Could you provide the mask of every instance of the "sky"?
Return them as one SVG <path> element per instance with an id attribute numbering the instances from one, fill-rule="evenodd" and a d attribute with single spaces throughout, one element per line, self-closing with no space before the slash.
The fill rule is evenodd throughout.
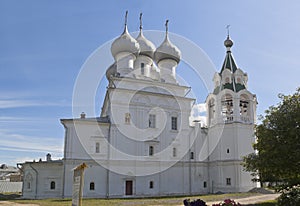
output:
<path id="1" fill-rule="evenodd" d="M 299 87 L 300 65 L 300 11 L 300 2 L 296 0 L 285 1 L 271 0 L 249 0 L 241 1 L 235 0 L 219 1 L 215 0 L 207 1 L 191 0 L 187 1 L 171 0 L 156 0 L 148 1 L 138 0 L 126 1 L 122 0 L 54 1 L 29 0 L 25 1 L 7 0 L 0 0 L 0 164 L 16 165 L 25 161 L 44 159 L 47 153 L 51 153 L 54 158 L 62 158 L 63 152 L 64 129 L 60 122 L 61 118 L 72 118 L 72 101 L 73 89 L 78 75 L 82 66 L 87 59 L 97 48 L 120 35 L 123 29 L 125 11 L 129 10 L 128 21 L 128 28 L 131 33 L 139 29 L 139 13 L 143 12 L 143 29 L 164 31 L 164 20 L 169 19 L 169 31 L 189 39 L 197 45 L 206 53 L 213 63 L 217 72 L 221 68 L 225 55 L 225 48 L 223 44 L 227 34 L 226 25 L 230 25 L 230 35 L 234 43 L 232 52 L 238 66 L 249 75 L 248 86 L 249 91 L 257 95 L 258 103 L 257 114 L 261 116 L 270 105 L 275 105 L 279 102 L 278 93 L 291 94 Z M 185 69 L 186 65 L 182 62 L 178 67 L 177 71 L 192 88 L 198 103 L 203 103 L 209 92 Z M 107 82 L 103 81 L 97 93 L 99 114 Z"/>

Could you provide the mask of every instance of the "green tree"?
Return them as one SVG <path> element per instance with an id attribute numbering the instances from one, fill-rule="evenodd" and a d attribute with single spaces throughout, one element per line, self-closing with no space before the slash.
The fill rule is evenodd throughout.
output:
<path id="1" fill-rule="evenodd" d="M 293 95 L 286 95 L 280 94 L 278 95 L 281 100 L 277 106 L 272 106 L 267 110 L 265 111 L 265 115 L 262 119 L 262 123 L 256 126 L 256 133 L 257 141 L 254 145 L 254 148 L 257 152 L 244 157 L 244 168 L 246 171 L 253 172 L 254 177 L 260 177 L 256 179 L 262 182 L 278 182 L 283 183 L 288 186 L 295 185 L 300 183 L 300 89 L 299 87 Z"/>

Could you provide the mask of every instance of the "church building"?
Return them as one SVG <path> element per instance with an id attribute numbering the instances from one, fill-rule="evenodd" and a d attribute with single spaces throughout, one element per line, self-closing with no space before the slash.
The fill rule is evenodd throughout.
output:
<path id="1" fill-rule="evenodd" d="M 254 131 L 254 124 L 256 117 L 256 96 L 247 89 L 248 75 L 238 67 L 233 57 L 231 50 L 233 42 L 228 35 L 224 43 L 226 50 L 225 59 L 221 69 L 213 75 L 214 89 L 206 99 L 207 122 L 205 127 L 199 122 L 189 123 L 194 99 L 187 96 L 190 87 L 179 84 L 176 78 L 176 69 L 181 59 L 181 53 L 178 47 L 171 42 L 168 33 L 168 20 L 166 24 L 166 30 L 165 37 L 161 44 L 157 47 L 144 36 L 141 23 L 139 35 L 135 39 L 127 30 L 127 20 L 125 20 L 124 32 L 111 43 L 111 53 L 114 58 L 112 64 L 106 71 L 106 76 L 108 83 L 101 113 L 98 117 L 87 117 L 83 112 L 79 118 L 60 119 L 65 130 L 63 159 L 59 160 L 52 160 L 49 153 L 46 161 L 22 163 L 22 169 L 24 173 L 22 193 L 24 198 L 40 199 L 45 198 L 72 198 L 73 169 L 84 162 L 88 166 L 85 170 L 84 179 L 83 197 L 98 198 L 133 197 L 189 195 L 216 193 L 246 192 L 257 186 L 251 180 L 251 173 L 243 171 L 242 162 L 242 157 L 254 151 L 251 145 L 255 142 Z"/>

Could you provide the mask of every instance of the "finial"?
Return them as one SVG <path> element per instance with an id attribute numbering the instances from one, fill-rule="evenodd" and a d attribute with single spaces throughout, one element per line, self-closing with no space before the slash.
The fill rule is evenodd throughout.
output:
<path id="1" fill-rule="evenodd" d="M 126 10 L 125 19 L 125 28 L 127 26 L 127 22 L 128 10 Z"/>
<path id="2" fill-rule="evenodd" d="M 125 24 L 123 34 L 127 32 L 127 22 L 128 10 L 126 10 L 125 17 Z"/>
<path id="3" fill-rule="evenodd" d="M 169 20 L 167 19 L 165 24 L 166 30 L 166 36 L 168 33 L 168 24 Z"/>
<path id="4" fill-rule="evenodd" d="M 142 13 L 140 13 L 140 19 L 139 17 L 140 23 L 140 27 L 139 27 L 141 32 L 142 28 Z"/>
<path id="5" fill-rule="evenodd" d="M 230 48 L 233 46 L 233 42 L 230 38 L 230 30 L 229 29 L 230 25 L 228 25 L 226 26 L 227 32 L 227 37 L 225 41 L 224 40 L 224 45 L 227 49 L 227 52 L 230 52 Z"/>
<path id="6" fill-rule="evenodd" d="M 230 29 L 230 25 L 227 25 L 226 27 L 227 31 L 227 35 L 229 38 L 230 31 L 229 27 Z"/>

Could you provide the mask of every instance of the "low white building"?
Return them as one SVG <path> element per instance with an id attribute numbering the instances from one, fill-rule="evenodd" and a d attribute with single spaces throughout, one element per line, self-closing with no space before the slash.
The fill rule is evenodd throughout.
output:
<path id="1" fill-rule="evenodd" d="M 207 127 L 203 128 L 199 123 L 191 125 L 189 121 L 194 100 L 185 96 L 191 88 L 179 84 L 176 78 L 176 69 L 181 57 L 180 51 L 169 39 L 167 29 L 165 38 L 162 44 L 157 48 L 148 40 L 144 37 L 141 27 L 139 36 L 135 39 L 128 33 L 126 23 L 123 33 L 111 44 L 111 52 L 115 61 L 107 70 L 106 75 L 109 83 L 107 88 L 100 117 L 88 118 L 83 113 L 79 119 L 61 119 L 65 131 L 64 156 L 62 160 L 52 160 L 48 156 L 48 161 L 23 163 L 22 168 L 24 172 L 23 193 L 23 198 L 72 197 L 73 168 L 83 163 L 87 163 L 84 179 L 84 197 L 132 197 L 203 194 L 221 192 L 244 192 L 256 187 L 252 181 L 250 173 L 244 171 L 241 165 L 243 156 L 253 152 L 252 144 L 255 140 L 254 133 L 254 123 L 256 116 L 256 96 L 247 90 L 248 75 L 237 67 L 232 55 L 231 50 L 233 43 L 228 36 L 224 43 L 227 50 L 224 62 L 220 72 L 213 77 L 215 88 L 208 96 L 206 101 L 207 113 Z"/>

